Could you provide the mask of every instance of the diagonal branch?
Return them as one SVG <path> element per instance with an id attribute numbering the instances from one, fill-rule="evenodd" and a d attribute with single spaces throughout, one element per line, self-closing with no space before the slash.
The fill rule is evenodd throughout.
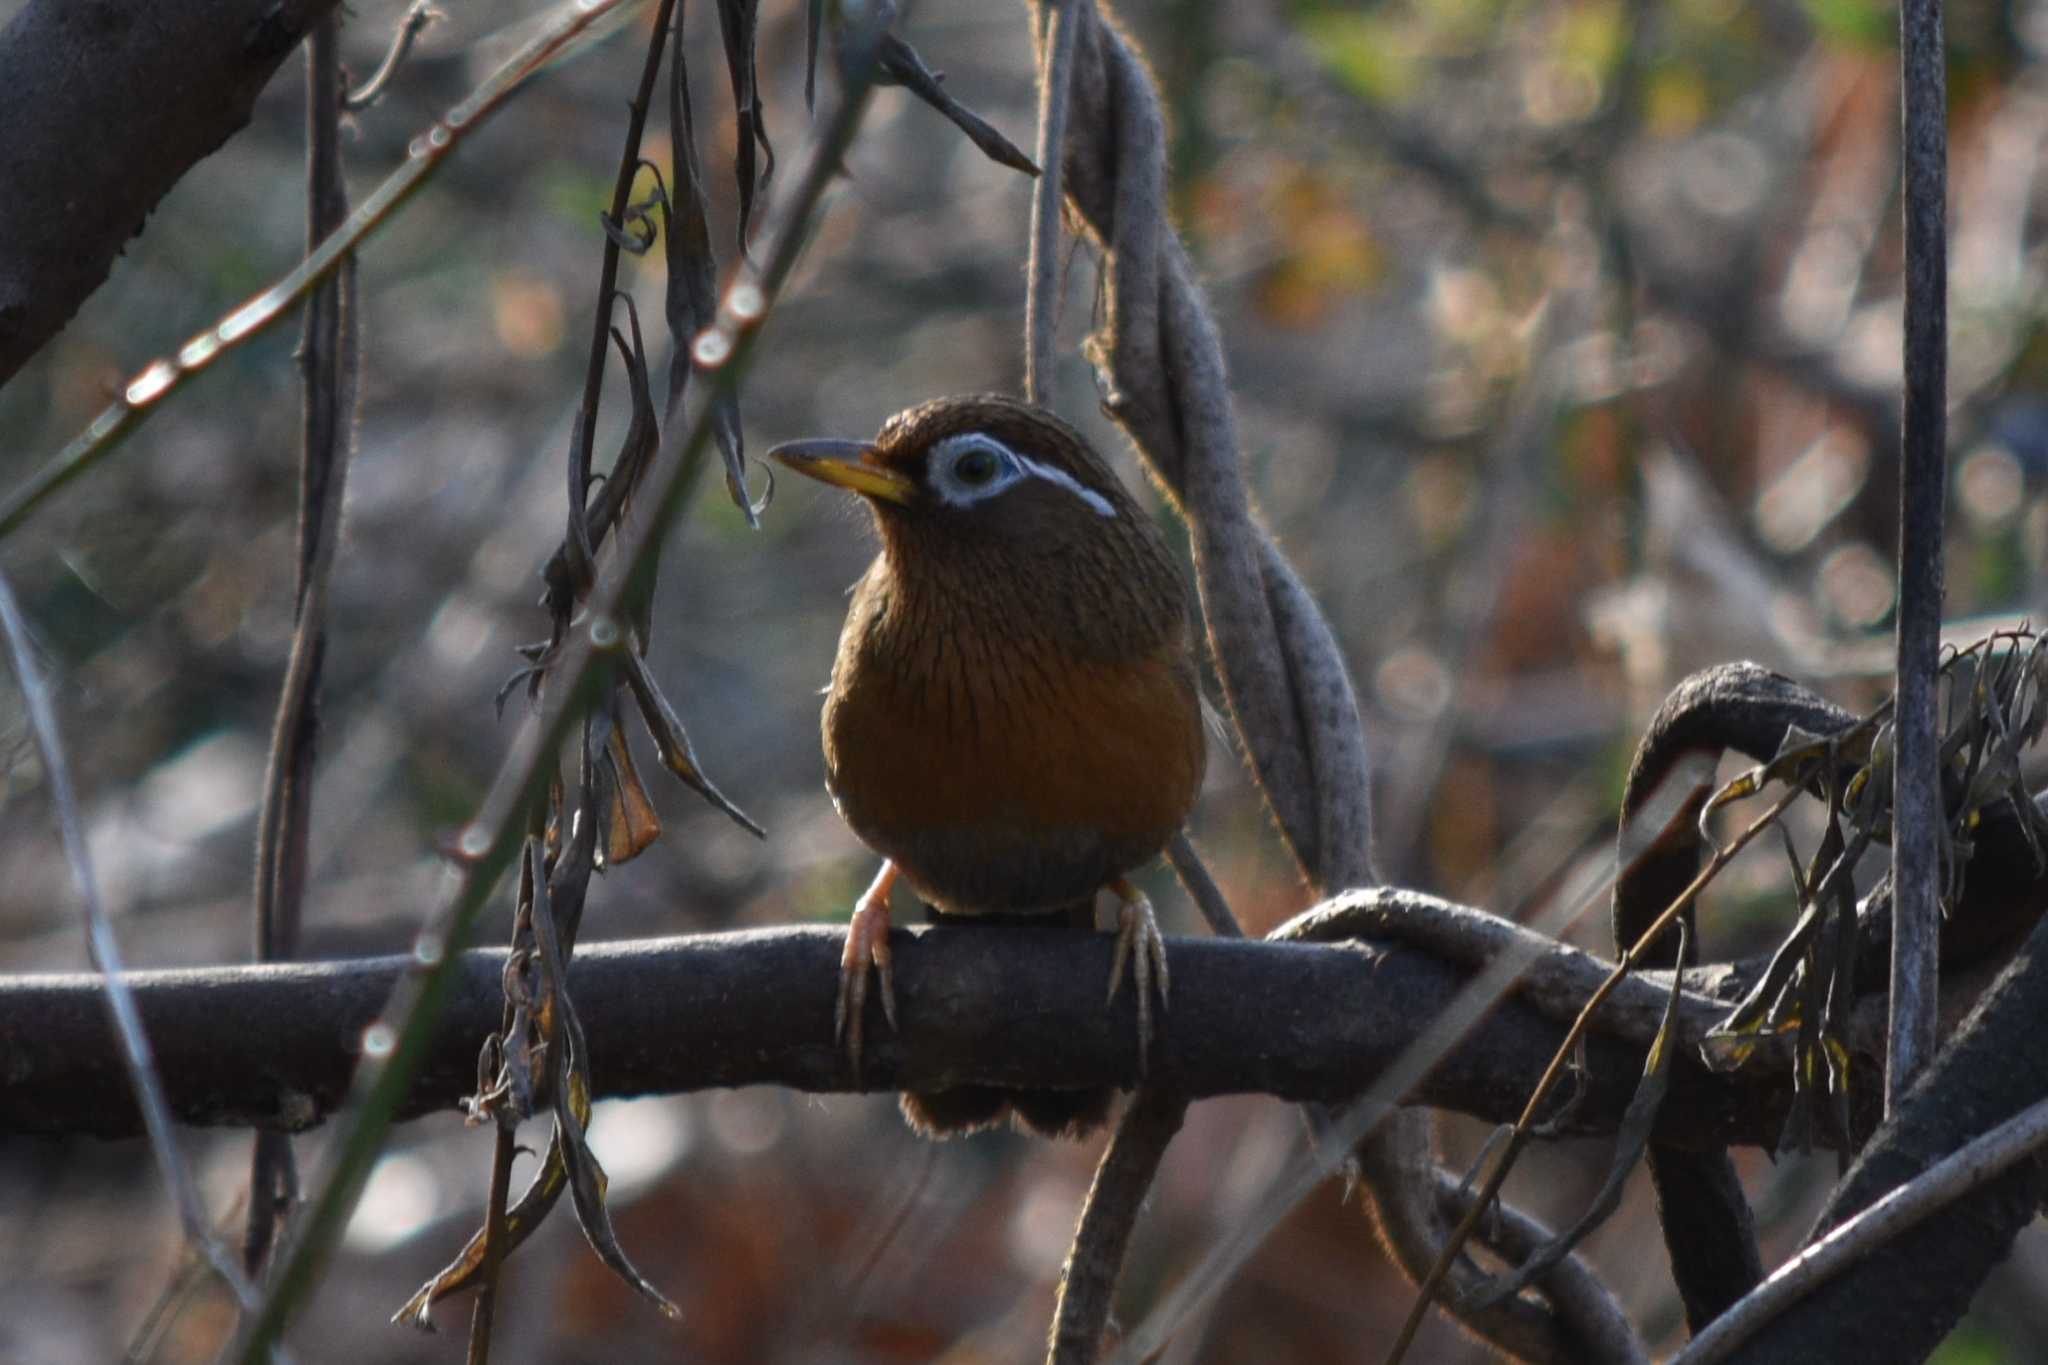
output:
<path id="1" fill-rule="evenodd" d="M 317 20 L 335 8 L 334 0 L 109 0 L 86 6 L 70 0 L 31 0 L 0 35 L 0 184 L 8 189 L 0 198 L 0 386 L 67 323 L 82 302 L 106 279 L 122 247 L 179 178 L 247 124 L 255 98 Z"/>
<path id="2" fill-rule="evenodd" d="M 1785 1306 L 1842 1272 L 1892 1239 L 2007 1171 L 2015 1163 L 2035 1155 L 2048 1140 L 2048 1099 L 2043 1099 L 1940 1160 L 1919 1177 L 1813 1241 L 1740 1304 L 1699 1335 L 1678 1360 L 1678 1365 L 1713 1365 L 1770 1323 Z"/>
<path id="3" fill-rule="evenodd" d="M 34 657 L 34 646 L 10 583 L 0 575 L 0 637 L 17 680 L 58 821 L 61 841 L 82 902 L 88 955 L 98 972 L 81 978 L 91 1017 L 113 1036 L 105 1070 L 138 1112 L 190 1243 L 223 1279 L 245 1309 L 255 1302 L 255 1290 L 237 1262 L 214 1235 L 202 1195 L 172 1125 L 172 1115 L 148 1026 L 125 979 L 117 937 L 99 892 L 84 825 L 58 730 L 53 696 Z"/>

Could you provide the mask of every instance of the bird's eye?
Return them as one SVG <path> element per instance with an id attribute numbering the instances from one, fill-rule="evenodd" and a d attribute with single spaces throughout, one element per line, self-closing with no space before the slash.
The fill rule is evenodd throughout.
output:
<path id="1" fill-rule="evenodd" d="M 969 449 L 961 455 L 954 465 L 954 475 L 963 484 L 971 487 L 985 485 L 995 478 L 1002 468 L 1000 457 L 993 451 L 981 445 Z"/>

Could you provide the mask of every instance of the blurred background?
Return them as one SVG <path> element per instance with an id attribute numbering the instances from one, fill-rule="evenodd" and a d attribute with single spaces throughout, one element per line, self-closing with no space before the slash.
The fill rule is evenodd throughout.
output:
<path id="1" fill-rule="evenodd" d="M 1382 772 L 1380 858 L 1390 879 L 1526 918 L 1574 856 L 1602 845 L 1641 721 L 1678 677 L 1716 660 L 1757 658 L 1865 707 L 1889 670 L 1900 331 L 1895 14 L 1873 0 L 1387 0 L 1360 7 L 1258 0 L 1132 0 L 1121 14 L 1149 52 L 1171 112 L 1177 217 L 1218 309 L 1255 496 L 1346 646 Z M 589 335 L 605 206 L 649 14 L 549 71 L 461 149 L 361 259 L 364 364 L 359 434 L 333 606 L 306 955 L 394 952 L 447 884 L 436 846 L 470 814 L 512 731 L 491 698 L 545 628 L 536 573 L 561 532 L 563 457 Z M 687 1314 L 674 1326 L 631 1297 L 585 1250 L 565 1208 L 510 1266 L 498 1361 L 1014 1361 L 1038 1358 L 1061 1260 L 1099 1147 L 991 1135 L 934 1147 L 907 1134 L 888 1096 L 814 1097 L 766 1089 L 604 1103 L 593 1128 L 627 1250 Z M 244 961 L 256 790 L 289 636 L 297 405 L 291 326 L 233 353 L 5 547 L 60 694 L 98 871 L 132 965 Z M 770 830 L 759 843 L 678 787 L 658 788 L 667 837 L 593 889 L 587 939 L 842 919 L 874 868 L 823 793 L 816 716 L 849 586 L 873 551 L 863 514 L 817 488 L 785 486 L 756 531 L 707 483 L 664 556 L 652 656 L 714 782 Z M 930 109 L 883 91 L 742 391 L 749 450 L 800 435 L 862 436 L 917 399 L 1019 385 L 1029 181 L 988 161 Z M 1950 23 L 1953 462 L 1949 616 L 2039 614 L 2048 530 L 2048 350 L 2042 346 L 2046 5 L 1954 0 Z M 0 394 L 0 482 L 24 479 L 142 368 L 291 266 L 303 232 L 300 72 L 288 62 L 247 130 L 185 178 L 75 322 Z M 210 1359 L 232 1317 L 185 1261 L 174 1213 L 142 1145 L 0 1138 L 0 1360 Z M 490 1138 L 448 1114 L 401 1128 L 295 1341 L 303 1359 L 457 1360 L 466 1299 L 428 1339 L 384 1320 L 472 1231 L 488 1182 Z M 1376 1361 L 1408 1301 L 1358 1208 L 1322 1187 L 1179 1332 L 1168 1361 Z M 1123 1292 L 1127 1324 L 1263 1203 L 1304 1144 L 1295 1112 L 1246 1096 L 1196 1105 L 1139 1227 Z M 0 694 L 0 971 L 83 968 L 75 898 L 17 698 Z M 343 141 L 358 198 L 525 33 L 536 6 L 462 0 Z M 1027 9 L 1017 0 L 918 5 L 903 32 L 960 98 L 1028 148 L 1035 102 Z M 1309 900 L 1236 761 L 1217 754 L 1194 832 L 1249 932 L 1266 932 Z M 2048 1348 L 2048 1240 L 2029 1233 L 1942 1354 L 1946 1363 L 2038 1359 Z M 1587 1248 L 1654 1342 L 1675 1345 L 1681 1322 L 1644 1190 Z M 697 5 L 685 29 L 722 259 L 733 259 L 732 116 L 712 7 Z M 1068 256 L 1055 402 L 1140 482 L 1078 349 L 1093 315 L 1098 263 L 1085 247 Z M 1710 897 L 1708 953 L 1757 952 L 1786 924 L 1780 857 L 1756 852 Z M 770 0 L 759 53 L 769 132 L 789 168 L 805 136 L 802 5 Z M 1743 1152 L 1771 1257 L 1798 1243 L 1834 1164 Z M 1526 1160 L 1510 1196 L 1562 1224 L 1593 1194 L 1606 1148 L 1571 1142 Z M 186 1132 L 214 1212 L 239 1229 L 249 1136 Z M 357 0 L 343 33 L 347 65 L 372 70 L 405 5 Z M 654 334 L 663 279 L 658 251 L 623 266 Z M 1171 933 L 1200 931 L 1179 890 L 1157 870 L 1147 882 Z M 1411 1360 L 1485 1358 L 1439 1321 Z M 613 388 L 598 450 L 615 450 L 625 406 Z M 1446 1149 L 1467 1159 L 1484 1133 L 1452 1120 Z M 1572 935 L 1605 952 L 1604 912 Z M 297 1144 L 308 1173 L 322 1169 L 319 1133 Z M 668 162 L 659 111 L 648 154 Z"/>

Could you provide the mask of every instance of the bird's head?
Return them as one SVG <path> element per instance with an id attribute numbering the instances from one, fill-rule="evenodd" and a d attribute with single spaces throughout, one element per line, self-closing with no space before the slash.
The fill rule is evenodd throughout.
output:
<path id="1" fill-rule="evenodd" d="M 1131 534 L 1143 518 L 1117 478 L 1070 425 L 1040 408 L 1006 396 L 978 395 L 932 400 L 889 418 L 873 441 L 810 439 L 785 443 L 770 450 L 770 457 L 798 472 L 859 494 L 869 503 L 890 553 L 905 545 L 1032 543 L 1045 547 Z"/>

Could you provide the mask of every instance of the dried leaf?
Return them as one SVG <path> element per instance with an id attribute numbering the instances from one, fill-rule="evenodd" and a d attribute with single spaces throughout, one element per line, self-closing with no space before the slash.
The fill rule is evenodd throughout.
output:
<path id="1" fill-rule="evenodd" d="M 624 730 L 614 722 L 604 746 L 606 808 L 602 821 L 605 851 L 602 866 L 613 867 L 629 861 L 650 847 L 661 834 L 661 822 L 634 766 Z"/>
<path id="2" fill-rule="evenodd" d="M 899 85 L 947 117 L 991 160 L 1034 177 L 1041 172 L 1034 160 L 973 111 L 957 101 L 942 87 L 943 74 L 932 72 L 909 44 L 893 33 L 883 34 L 877 51 L 878 83 Z"/>
<path id="3" fill-rule="evenodd" d="M 545 878 L 537 875 L 544 849 L 530 846 L 522 867 L 522 913 L 505 973 L 505 991 L 514 1004 L 514 1022 L 507 1032 L 528 1049 L 525 1080 L 502 1064 L 510 1051 L 501 1040 L 497 1048 L 497 1086 L 527 1088 L 520 1112 L 530 1112 L 533 1090 L 549 1086 L 558 1097 L 565 1088 L 551 1069 L 552 1059 L 567 1056 L 567 1046 L 556 1044 L 567 1016 L 560 985 L 566 953 L 572 947 L 591 868 L 595 821 L 585 818 L 574 822 L 575 833 Z M 503 1221 L 506 1242 L 499 1261 L 512 1255 L 546 1218 L 570 1181 L 559 1133 L 555 1134 L 532 1181 Z M 487 1228 L 479 1228 L 450 1263 L 426 1282 L 394 1315 L 392 1321 L 432 1332 L 431 1311 L 436 1303 L 473 1285 L 484 1271 Z M 550 820 L 558 827 L 562 795 L 558 777 L 551 789 Z M 582 1090 L 587 1111 L 587 1084 Z M 527 1044 L 537 1033 L 540 1042 Z"/>
<path id="4" fill-rule="evenodd" d="M 615 329 L 612 335 L 624 358 L 629 381 L 632 414 L 629 428 L 593 513 L 593 537 L 601 544 L 626 511 L 659 445 L 659 425 L 652 400 L 649 370 L 637 315 L 628 298 L 632 335 L 630 350 Z M 651 627 L 653 591 L 659 556 L 650 556 L 647 566 L 628 584 L 617 608 L 637 632 L 643 649 Z"/>
<path id="5" fill-rule="evenodd" d="M 1713 843 L 1708 827 L 1711 817 L 1721 808 L 1754 795 L 1763 789 L 1767 778 L 1767 768 L 1759 764 L 1739 774 L 1713 793 L 1701 808 L 1698 824 L 1702 839 L 1711 847 Z"/>
<path id="6" fill-rule="evenodd" d="M 639 1273 L 625 1254 L 611 1222 L 606 1198 L 608 1179 L 586 1139 L 585 1128 L 591 1110 L 587 1046 L 572 1002 L 565 992 L 559 995 L 563 1067 L 554 1090 L 555 1148 L 559 1150 L 566 1168 L 572 1203 L 588 1243 L 608 1268 L 672 1319 L 680 1319 L 682 1311 Z M 546 972 L 560 979 L 567 973 L 550 917 L 535 917 L 535 937 Z"/>
<path id="7" fill-rule="evenodd" d="M 2034 636 L 2026 653 L 2019 693 L 2025 704 L 2015 728 L 2023 745 L 2030 746 L 2037 741 L 2048 726 L 2048 635 Z"/>
<path id="8" fill-rule="evenodd" d="M 746 246 L 750 221 L 757 194 L 766 189 L 772 177 L 775 161 L 773 149 L 766 131 L 763 108 L 759 97 L 755 65 L 758 26 L 758 0 L 718 0 L 718 13 L 733 96 L 736 121 L 735 169 L 739 194 L 738 239 L 743 253 Z M 757 179 L 755 153 L 757 145 L 766 162 Z"/>
<path id="9" fill-rule="evenodd" d="M 436 1330 L 430 1316 L 434 1306 L 446 1297 L 471 1287 L 483 1272 L 486 1232 L 480 1227 L 451 1262 L 427 1281 L 393 1316 L 390 1321 L 428 1332 Z M 507 1211 L 504 1222 L 506 1241 L 501 1260 L 519 1247 L 543 1221 L 569 1183 L 558 1134 L 552 1139 L 538 1172 L 513 1208 Z"/>
<path id="10" fill-rule="evenodd" d="M 590 880 L 596 869 L 597 821 L 595 817 L 596 806 L 589 754 L 584 755 L 583 790 L 576 819 L 570 821 L 571 835 L 565 848 L 553 855 L 548 869 L 547 896 L 553 911 L 552 922 L 565 956 L 573 951 L 585 905 Z M 550 819 L 560 825 L 561 797 L 556 793 Z"/>
<path id="11" fill-rule="evenodd" d="M 532 921 L 543 979 L 555 983 L 561 1069 L 554 1079 L 555 1146 L 561 1153 L 577 1218 L 592 1249 L 624 1282 L 655 1304 L 667 1317 L 680 1318 L 680 1310 L 638 1272 L 624 1252 L 611 1223 L 606 1198 L 608 1179 L 586 1139 L 585 1130 L 591 1111 L 587 1045 L 573 1003 L 566 990 L 566 954 L 557 936 L 555 918 L 542 903 Z"/>
<path id="12" fill-rule="evenodd" d="M 603 544 L 617 524 L 658 445 L 659 431 L 652 398 L 643 336 L 632 296 L 622 291 L 612 297 L 626 306 L 631 342 L 614 327 L 610 335 L 626 366 L 632 415 L 616 457 L 593 498 L 590 490 L 594 481 L 580 417 L 573 427 L 572 447 L 567 465 L 569 506 L 572 510 L 565 536 L 542 574 L 547 586 L 544 601 L 551 618 L 553 637 L 548 646 L 522 650 L 537 666 L 518 673 L 500 689 L 499 704 L 522 679 L 535 692 L 543 679 L 550 656 L 565 633 L 578 603 L 586 597 L 595 578 L 596 547 Z M 645 596 L 626 605 L 629 620 L 646 614 Z"/>
<path id="13" fill-rule="evenodd" d="M 696 337 L 714 324 L 717 307 L 717 264 L 709 235 L 704 186 L 696 153 L 693 111 L 689 93 L 687 67 L 679 22 L 673 28 L 669 93 L 672 155 L 672 187 L 665 237 L 667 258 L 666 319 L 673 343 L 667 413 L 669 422 L 677 420 L 693 367 Z M 744 448 L 736 395 L 729 390 L 719 396 L 713 413 L 715 437 L 721 452 L 729 497 L 747 518 L 750 527 L 759 528 L 758 512 L 746 494 Z"/>
<path id="14" fill-rule="evenodd" d="M 658 759 L 669 771 L 744 828 L 759 837 L 765 838 L 765 830 L 725 797 L 709 780 L 698 765 L 693 748 L 679 719 L 654 681 L 643 660 L 628 650 L 622 662 L 641 715 L 656 745 Z"/>
<path id="15" fill-rule="evenodd" d="M 1779 830 L 1795 863 L 1793 876 L 1800 916 L 1754 986 L 1702 1040 L 1701 1055 L 1711 1071 L 1732 1071 L 1747 1062 L 1761 1041 L 1804 1026 L 1806 1020 L 1822 1018 L 1823 1010 L 1804 1008 L 1797 988 L 1803 980 L 1824 981 L 1828 978 L 1817 970 L 1813 945 L 1826 920 L 1829 897 L 1840 887 L 1845 887 L 1856 856 L 1867 843 L 1856 843 L 1854 852 L 1846 851 L 1839 821 L 1831 815 L 1831 819 L 1812 861 L 1803 875 L 1799 872 L 1789 834 Z"/>

